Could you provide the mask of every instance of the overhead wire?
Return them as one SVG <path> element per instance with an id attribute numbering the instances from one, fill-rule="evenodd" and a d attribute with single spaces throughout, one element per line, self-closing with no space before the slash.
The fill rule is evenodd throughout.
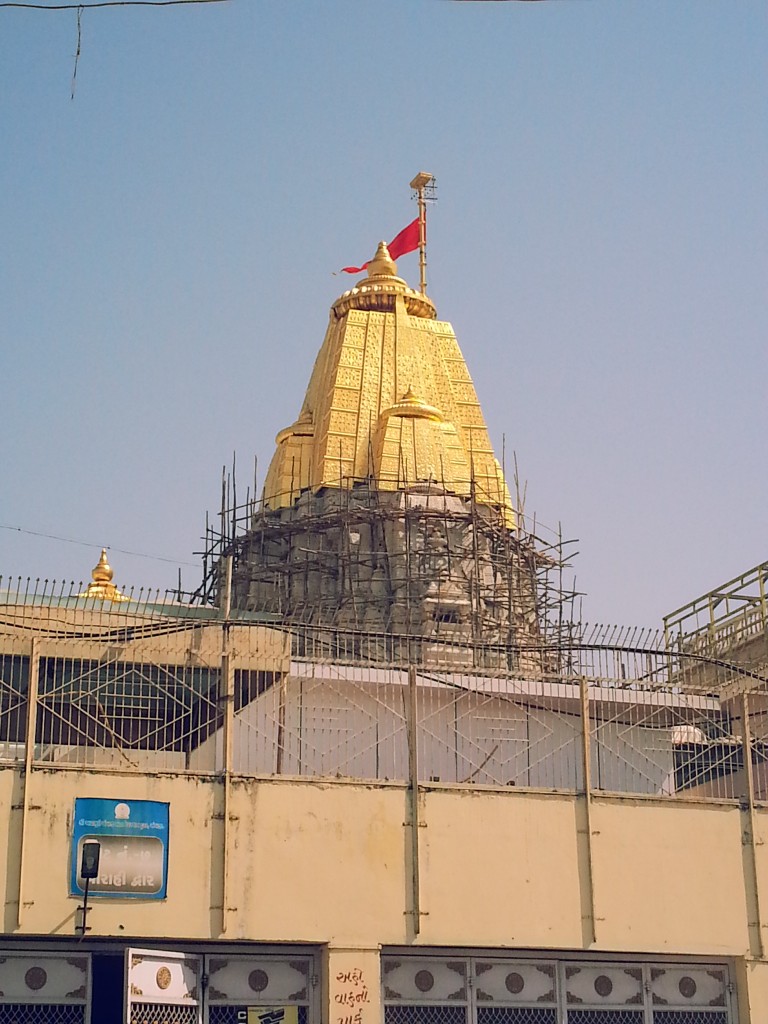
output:
<path id="1" fill-rule="evenodd" d="M 89 2 L 69 4 L 45 4 L 29 2 L 23 2 L 23 0 L 1 0 L 0 8 L 17 8 L 43 10 L 73 10 L 97 8 L 141 6 L 161 7 L 168 6 L 215 3 L 227 3 L 231 0 L 97 0 L 97 2 Z"/>
<path id="2" fill-rule="evenodd" d="M 74 544 L 99 550 L 104 548 L 108 551 L 146 559 L 164 562 L 178 566 L 182 565 L 199 569 L 199 564 L 173 558 L 125 549 L 110 545 L 84 541 L 57 535 L 53 535 L 16 526 L 0 524 L 0 529 L 53 540 Z"/>

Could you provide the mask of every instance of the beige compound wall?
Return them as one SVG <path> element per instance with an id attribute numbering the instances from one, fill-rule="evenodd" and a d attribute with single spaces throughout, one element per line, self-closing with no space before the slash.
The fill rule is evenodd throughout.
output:
<path id="1" fill-rule="evenodd" d="M 232 779 L 226 799 L 223 781 L 204 777 L 36 768 L 28 781 L 25 816 L 23 778 L 17 768 L 0 769 L 0 812 L 7 855 L 0 857 L 0 889 L 4 894 L 4 933 L 13 936 L 74 936 L 76 898 L 67 896 L 74 796 L 167 801 L 170 805 L 169 883 L 166 901 L 99 900 L 89 918 L 94 934 L 129 939 L 244 940 L 272 943 L 305 942 L 326 946 L 342 966 L 363 963 L 370 978 L 379 946 L 533 949 L 733 958 L 738 967 L 740 1009 L 743 1021 L 768 1021 L 768 965 L 763 961 L 753 865 L 757 867 L 758 888 L 768 889 L 768 811 L 757 810 L 757 845 L 751 845 L 748 814 L 736 804 L 600 797 L 593 800 L 588 819 L 583 797 L 508 789 L 431 786 L 419 795 L 419 930 L 414 929 L 414 885 L 410 795 L 401 784 Z M 331 1000 L 338 971 L 330 964 L 327 981 Z M 225 853 L 224 802 L 228 815 Z"/>

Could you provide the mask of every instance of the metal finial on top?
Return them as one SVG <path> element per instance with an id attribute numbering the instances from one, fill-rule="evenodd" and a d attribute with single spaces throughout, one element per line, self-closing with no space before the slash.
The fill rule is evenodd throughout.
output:
<path id="1" fill-rule="evenodd" d="M 436 179 L 431 173 L 422 171 L 418 173 L 410 183 L 410 187 L 415 191 L 418 204 L 419 222 L 419 252 L 420 290 L 422 294 L 426 296 L 426 202 L 431 201 L 436 201 Z"/>

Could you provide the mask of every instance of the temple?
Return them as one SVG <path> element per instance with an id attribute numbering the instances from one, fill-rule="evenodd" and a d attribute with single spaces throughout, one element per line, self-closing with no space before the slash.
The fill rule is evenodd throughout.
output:
<path id="1" fill-rule="evenodd" d="M 495 455 L 473 382 L 451 325 L 438 319 L 431 299 L 406 285 L 382 241 L 364 277 L 332 304 L 328 326 L 296 421 L 278 433 L 260 504 L 249 508 L 213 558 L 215 601 L 220 601 L 226 555 L 234 558 L 230 604 L 237 610 L 278 614 L 282 620 L 408 638 L 410 643 L 442 643 L 481 641 L 486 649 L 495 644 L 541 647 L 546 632 L 547 574 L 560 560 L 522 529 L 499 461 Z M 540 668 L 540 653 L 527 659 Z"/>

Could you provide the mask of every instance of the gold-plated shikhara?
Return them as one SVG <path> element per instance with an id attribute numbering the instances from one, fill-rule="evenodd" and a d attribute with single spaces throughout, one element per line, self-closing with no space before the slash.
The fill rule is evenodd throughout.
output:
<path id="1" fill-rule="evenodd" d="M 272 510 L 291 506 L 302 493 L 326 488 L 347 489 L 362 481 L 390 493 L 428 481 L 447 492 L 501 510 L 508 525 L 515 526 L 512 504 L 500 464 L 495 457 L 474 385 L 450 323 L 437 320 L 433 302 L 397 276 L 397 266 L 382 241 L 362 278 L 332 305 L 329 323 L 297 421 L 277 434 L 277 448 L 265 479 L 264 504 Z"/>
<path id="2" fill-rule="evenodd" d="M 495 457 L 474 385 L 450 323 L 439 321 L 431 299 L 402 280 L 386 243 L 380 242 L 366 274 L 332 304 L 328 326 L 297 420 L 277 435 L 277 446 L 266 477 L 262 506 L 250 512 L 244 532 L 225 551 L 234 561 L 213 563 L 218 599 L 229 593 L 224 566 L 232 564 L 231 607 L 282 615 L 289 620 L 411 638 L 424 637 L 447 641 L 488 638 L 504 644 L 514 635 L 537 645 L 546 604 L 537 593 L 537 574 L 548 566 L 517 521 L 501 466 Z"/>
<path id="3" fill-rule="evenodd" d="M 79 596 L 99 600 L 117 602 L 130 600 L 117 587 L 112 581 L 114 572 L 107 560 L 106 548 L 103 548 L 99 559 L 92 571 L 92 580 Z"/>

